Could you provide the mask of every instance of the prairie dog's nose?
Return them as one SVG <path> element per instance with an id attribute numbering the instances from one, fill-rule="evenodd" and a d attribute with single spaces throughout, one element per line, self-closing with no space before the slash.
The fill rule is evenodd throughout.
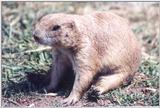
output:
<path id="1" fill-rule="evenodd" d="M 38 31 L 33 31 L 32 35 L 35 37 L 38 37 Z"/>
<path id="2" fill-rule="evenodd" d="M 38 36 L 38 31 L 33 31 L 33 33 L 32 34 L 35 40 L 37 41 L 41 38 Z"/>

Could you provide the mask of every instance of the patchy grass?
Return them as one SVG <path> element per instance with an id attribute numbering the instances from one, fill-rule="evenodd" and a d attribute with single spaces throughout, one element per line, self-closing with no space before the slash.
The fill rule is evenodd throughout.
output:
<path id="1" fill-rule="evenodd" d="M 122 2 L 118 3 L 112 2 L 58 2 L 2 2 L 2 39 L 1 43 L 2 47 L 2 106 L 63 106 L 60 102 L 63 98 L 62 96 L 50 97 L 42 95 L 46 92 L 43 86 L 48 83 L 42 81 L 47 74 L 51 64 L 51 57 L 50 50 L 46 47 L 37 45 L 34 41 L 32 37 L 32 29 L 33 25 L 37 18 L 45 14 L 50 13 L 60 12 L 73 13 L 87 13 L 96 10 L 109 10 L 114 12 L 126 18 L 131 22 L 131 26 L 134 32 L 139 40 L 142 44 L 144 53 L 142 63 L 139 69 L 139 72 L 137 72 L 134 79 L 130 85 L 113 90 L 101 96 L 93 102 L 87 100 L 87 92 L 85 95 L 75 106 L 100 106 L 121 105 L 125 106 L 132 105 L 140 105 L 159 106 L 159 76 L 160 64 L 158 61 L 159 54 L 159 50 L 158 45 L 159 45 L 158 38 L 160 35 L 158 32 L 159 28 L 159 21 L 158 19 L 160 16 L 158 13 L 159 5 L 158 3 L 131 3 Z"/>

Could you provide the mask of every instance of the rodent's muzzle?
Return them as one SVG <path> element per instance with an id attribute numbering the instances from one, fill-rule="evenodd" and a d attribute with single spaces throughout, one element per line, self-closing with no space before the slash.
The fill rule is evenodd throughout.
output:
<path id="1" fill-rule="evenodd" d="M 40 37 L 38 36 L 38 32 L 37 31 L 33 31 L 33 33 L 32 34 L 35 40 L 35 41 L 39 42 L 40 41 Z"/>
<path id="2" fill-rule="evenodd" d="M 47 45 L 52 45 L 53 41 L 53 39 L 46 36 L 46 33 L 44 31 L 40 31 L 36 30 L 35 31 L 34 30 L 32 34 L 35 41 L 40 44 Z"/>

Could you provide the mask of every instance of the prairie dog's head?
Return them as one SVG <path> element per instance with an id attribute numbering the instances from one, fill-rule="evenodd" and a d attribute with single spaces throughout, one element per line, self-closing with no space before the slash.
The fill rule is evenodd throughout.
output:
<path id="1" fill-rule="evenodd" d="M 52 46 L 60 46 L 69 47 L 73 46 L 73 44 L 77 43 L 75 42 L 76 34 L 76 26 L 74 20 L 71 15 L 63 14 L 49 14 L 43 17 L 42 17 L 38 23 L 36 23 L 33 33 L 33 38 L 34 36 L 35 41 L 41 44 Z"/>

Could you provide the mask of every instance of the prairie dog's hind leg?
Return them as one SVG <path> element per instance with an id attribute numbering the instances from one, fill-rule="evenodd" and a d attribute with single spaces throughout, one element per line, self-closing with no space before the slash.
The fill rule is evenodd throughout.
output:
<path id="1" fill-rule="evenodd" d="M 62 79 L 65 74 L 66 71 L 67 73 L 68 69 L 69 65 L 70 66 L 69 62 L 70 64 L 68 57 L 57 51 L 58 52 L 54 52 L 52 64 L 51 74 L 50 79 L 51 77 L 49 85 L 47 86 L 47 90 L 50 91 L 56 91 L 58 87 L 58 85 Z"/>
<path id="2" fill-rule="evenodd" d="M 124 83 L 125 83 L 129 80 L 131 79 L 128 79 L 132 77 L 131 73 L 128 72 L 129 70 L 128 71 L 124 69 L 119 69 L 117 72 L 109 75 L 104 76 L 100 76 L 97 81 L 95 85 L 94 86 L 94 92 L 98 93 L 96 94 L 98 95 L 102 94 L 112 89 L 118 88 L 118 87 Z"/>

